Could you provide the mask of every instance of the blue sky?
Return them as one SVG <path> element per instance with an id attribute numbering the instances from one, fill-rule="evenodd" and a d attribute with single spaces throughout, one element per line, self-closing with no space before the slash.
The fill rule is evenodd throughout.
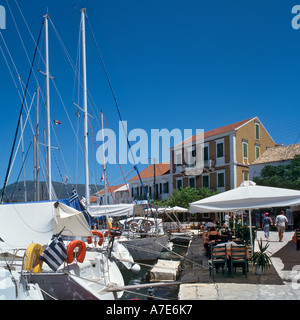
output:
<path id="1" fill-rule="evenodd" d="M 292 28 L 291 21 L 294 16 L 290 11 L 298 2 L 285 0 L 255 0 L 238 2 L 233 0 L 204 1 L 200 0 L 99 0 L 72 1 L 26 0 L 0 0 L 0 4 L 6 8 L 6 29 L 1 31 L 22 81 L 26 83 L 29 71 L 29 63 L 15 26 L 15 20 L 30 60 L 34 51 L 33 42 L 19 10 L 19 7 L 35 39 L 38 35 L 43 15 L 48 11 L 51 21 L 49 25 L 50 49 L 50 73 L 54 77 L 59 94 L 51 83 L 51 120 L 60 119 L 61 125 L 53 127 L 52 141 L 54 146 L 61 146 L 61 151 L 53 150 L 53 179 L 58 181 L 67 174 L 71 184 L 84 183 L 83 155 L 74 136 L 74 130 L 82 134 L 82 117 L 76 119 L 73 101 L 81 103 L 81 96 L 74 73 L 58 39 L 57 33 L 76 64 L 81 7 L 86 7 L 88 18 L 96 38 L 124 120 L 128 121 L 128 131 L 137 128 L 143 129 L 150 135 L 150 129 L 202 129 L 206 131 L 231 123 L 257 116 L 276 142 L 287 144 L 300 143 L 300 114 L 299 110 L 300 68 L 300 31 Z M 96 146 L 92 136 L 99 130 L 99 111 L 103 109 L 108 126 L 118 134 L 118 116 L 115 104 L 103 71 L 94 41 L 87 22 L 87 81 L 90 94 L 94 103 L 89 103 L 89 112 L 97 118 L 90 120 L 93 131 L 90 135 L 90 157 L 91 183 L 99 183 L 103 168 L 96 161 Z M 0 183 L 2 188 L 21 103 L 18 93 L 3 56 L 0 51 L 0 90 L 1 126 Z M 123 183 L 121 172 L 118 166 L 108 166 L 108 176 L 111 184 Z M 44 88 L 43 75 L 35 70 L 44 68 L 42 59 L 38 54 L 34 68 L 43 92 Z M 18 78 L 1 37 L 0 43 L 10 67 L 15 81 L 19 85 Z M 32 179 L 32 148 L 30 149 L 26 167 L 27 179 Z M 20 152 L 9 182 L 14 182 L 20 170 Z M 25 152 L 32 138 L 32 132 L 29 126 L 25 130 Z M 41 101 L 41 132 L 45 127 L 45 110 Z M 36 82 L 32 76 L 29 87 L 30 96 L 34 94 Z M 34 105 L 30 114 L 34 126 L 36 109 Z M 132 168 L 131 164 L 123 167 L 125 176 Z M 31 104 L 31 97 L 27 96 L 27 105 Z M 61 103 L 59 95 L 63 98 L 65 109 Z M 83 149 L 83 142 L 81 134 L 79 138 Z M 43 54 L 43 42 L 39 47 Z M 68 116 L 73 126 L 72 130 Z"/>

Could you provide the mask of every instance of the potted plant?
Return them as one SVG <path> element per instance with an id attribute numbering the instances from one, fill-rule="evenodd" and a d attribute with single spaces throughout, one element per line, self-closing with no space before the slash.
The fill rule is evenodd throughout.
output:
<path id="1" fill-rule="evenodd" d="M 269 246 L 269 243 L 266 243 L 264 246 L 261 238 L 258 242 L 258 251 L 254 252 L 254 253 L 252 257 L 253 266 L 254 266 L 256 274 L 263 274 L 265 270 L 266 269 L 270 267 L 272 263 L 270 257 L 270 252 L 267 250 Z"/>

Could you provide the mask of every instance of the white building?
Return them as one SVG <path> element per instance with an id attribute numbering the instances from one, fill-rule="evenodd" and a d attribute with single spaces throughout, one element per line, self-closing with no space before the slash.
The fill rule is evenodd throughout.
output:
<path id="1" fill-rule="evenodd" d="M 170 190 L 170 163 L 168 162 L 161 163 L 150 165 L 147 168 L 140 172 L 140 175 L 144 185 L 149 200 L 153 200 L 155 196 L 156 200 L 166 199 L 169 195 L 172 190 Z M 130 193 L 134 201 L 143 200 L 147 199 L 143 190 L 141 182 L 138 175 L 136 175 L 128 181 Z M 154 185 L 154 180 L 155 182 L 155 188 Z"/>
<path id="2" fill-rule="evenodd" d="M 249 168 L 249 172 L 250 180 L 253 180 L 254 177 L 261 177 L 261 171 L 266 165 L 270 165 L 274 166 L 290 164 L 291 160 L 297 155 L 300 154 L 300 143 L 296 144 L 284 146 L 280 145 L 272 148 L 268 148 L 263 154 L 252 163 Z"/>

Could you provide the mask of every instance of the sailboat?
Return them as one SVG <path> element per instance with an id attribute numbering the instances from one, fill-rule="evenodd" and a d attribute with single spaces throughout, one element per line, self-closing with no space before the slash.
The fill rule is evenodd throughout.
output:
<path id="1" fill-rule="evenodd" d="M 25 280 L 29 284 L 28 289 L 33 290 L 37 289 L 41 290 L 45 299 L 65 300 L 70 299 L 83 299 L 112 300 L 120 298 L 124 292 L 113 293 L 106 290 L 111 286 L 124 286 L 123 277 L 116 263 L 110 259 L 107 253 L 86 251 L 86 246 L 84 240 L 93 235 L 91 229 L 86 220 L 83 213 L 52 199 L 51 165 L 50 146 L 50 113 L 49 90 L 48 43 L 48 14 L 44 16 L 46 63 L 46 100 L 48 136 L 47 141 L 48 169 L 47 173 L 49 193 L 49 201 L 2 204 L 0 208 L 0 215 L 1 219 L 0 232 L 1 238 L 0 247 L 3 258 L 0 264 L 1 268 L 16 271 L 20 276 L 20 280 L 15 287 L 16 291 Z M 49 263 L 44 263 L 40 258 L 52 243 L 58 239 L 58 234 L 62 236 L 79 237 L 83 240 L 76 240 L 70 241 L 66 250 L 67 255 L 66 259 L 61 261 L 54 270 Z M 87 152 L 86 89 L 85 56 L 85 8 L 81 12 L 83 71 L 83 90 L 85 114 L 85 147 L 86 179 L 86 197 L 89 201 L 88 162 Z M 5 273 L 4 279 L 0 279 L 0 285 L 16 279 L 11 277 L 12 273 Z M 56 260 L 56 250 L 55 255 L 51 254 L 52 260 Z M 8 284 L 7 291 L 12 287 Z M 6 298 L 12 297 L 7 294 Z M 36 299 L 41 296 L 35 295 Z"/>
<path id="2" fill-rule="evenodd" d="M 164 233 L 162 220 L 158 218 L 154 218 L 146 216 L 134 216 L 134 204 L 115 204 L 109 205 L 94 205 L 89 207 L 89 211 L 92 217 L 102 219 L 105 221 L 112 219 L 118 220 L 118 222 L 109 223 L 108 226 L 105 222 L 104 227 L 110 229 L 113 227 L 118 228 L 120 233 L 114 242 L 120 244 L 127 249 L 135 262 L 144 261 L 152 261 L 157 259 L 162 251 L 168 244 L 168 235 Z M 103 229 L 103 234 L 105 234 L 105 229 Z M 123 216 L 123 220 L 119 218 Z"/>
<path id="3" fill-rule="evenodd" d="M 91 235 L 91 230 L 82 213 L 57 201 L 43 201 L 43 202 L 4 204 L 0 206 L 1 232 L 1 239 L 0 246 L 1 252 L 6 252 L 5 260 L 0 261 L 3 268 L 8 265 L 30 283 L 37 285 L 42 291 L 45 299 L 65 300 L 82 299 L 92 299 L 103 300 L 121 298 L 122 292 L 117 296 L 107 293 L 101 294 L 101 291 L 112 285 L 124 285 L 123 277 L 116 264 L 108 259 L 107 255 L 96 252 L 84 252 L 84 257 L 80 260 L 78 256 L 74 261 L 63 261 L 60 267 L 53 271 L 47 263 L 40 262 L 39 257 L 55 235 L 59 234 L 76 236 L 82 239 Z M 68 250 L 68 258 L 73 257 L 74 252 Z"/>

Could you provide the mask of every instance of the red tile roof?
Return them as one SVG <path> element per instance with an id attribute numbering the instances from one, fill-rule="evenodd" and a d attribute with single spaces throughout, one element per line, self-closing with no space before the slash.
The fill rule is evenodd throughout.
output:
<path id="1" fill-rule="evenodd" d="M 111 193 L 125 185 L 126 184 L 120 184 L 122 185 L 117 185 L 108 187 L 107 189 L 107 193 Z M 103 189 L 95 194 L 98 194 L 96 195 L 104 194 L 105 192 L 105 190 Z"/>
<path id="2" fill-rule="evenodd" d="M 244 124 L 256 118 L 251 118 L 246 120 L 241 121 L 228 125 L 220 127 L 216 129 L 211 130 L 206 132 L 204 132 L 204 139 L 214 136 L 218 135 L 235 130 Z M 183 144 L 187 144 L 198 140 L 199 139 L 203 139 L 203 134 L 198 134 L 191 137 L 176 145 L 177 146 L 179 146 Z"/>
<path id="3" fill-rule="evenodd" d="M 93 203 L 97 202 L 97 197 L 93 196 L 90 197 L 90 202 Z"/>
<path id="4" fill-rule="evenodd" d="M 161 163 L 155 164 L 155 173 L 156 177 L 159 176 L 169 173 L 170 169 L 170 162 L 165 162 Z M 154 177 L 154 164 L 147 167 L 147 168 L 140 172 L 141 179 L 152 178 Z M 139 176 L 137 175 L 136 175 L 131 179 L 128 181 L 132 181 L 139 180 Z"/>

